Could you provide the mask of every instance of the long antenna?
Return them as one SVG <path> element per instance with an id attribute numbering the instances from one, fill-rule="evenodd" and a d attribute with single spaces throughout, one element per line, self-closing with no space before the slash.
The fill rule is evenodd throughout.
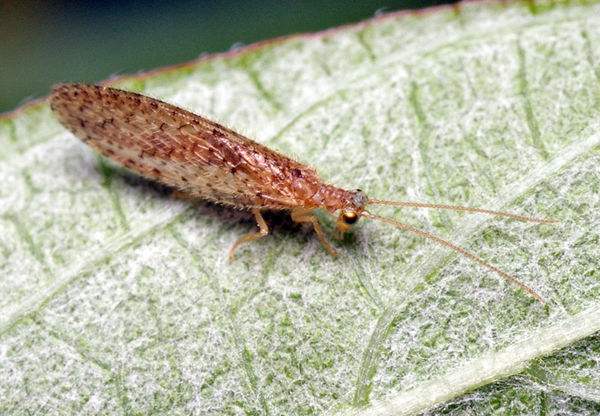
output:
<path id="1" fill-rule="evenodd" d="M 388 223 L 416 234 L 422 237 L 432 240 L 461 254 L 469 258 L 495 272 L 506 279 L 525 290 L 542 303 L 544 303 L 544 299 L 533 290 L 509 275 L 493 266 L 482 259 L 467 251 L 451 243 L 424 231 L 406 224 L 390 219 L 373 214 L 365 210 L 360 214 L 364 217 Z"/>
<path id="2" fill-rule="evenodd" d="M 403 207 L 424 208 L 429 208 L 471 212 L 488 214 L 492 215 L 501 216 L 517 219 L 522 221 L 542 223 L 556 223 L 558 220 L 546 219 L 541 219 L 513 214 L 504 212 L 485 209 L 460 206 L 425 203 L 405 202 L 399 202 L 380 200 L 372 200 L 370 199 L 366 205 L 386 205 Z"/>

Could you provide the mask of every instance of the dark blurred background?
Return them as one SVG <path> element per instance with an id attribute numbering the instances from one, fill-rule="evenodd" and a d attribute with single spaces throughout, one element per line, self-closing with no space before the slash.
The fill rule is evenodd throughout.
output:
<path id="1" fill-rule="evenodd" d="M 50 1 L 34 0 L 8 1 L 0 0 L 0 114 L 13 109 L 33 98 L 48 94 L 53 83 L 64 81 L 96 82 L 117 74 L 129 74 L 192 60 L 202 54 L 227 51 L 235 44 L 247 44 L 283 35 L 301 32 L 312 32 L 367 19 L 378 13 L 420 8 L 447 3 L 452 0 L 370 0 L 350 1 L 328 0 L 286 1 L 279 0 L 183 1 L 164 1 L 152 0 L 87 2 L 83 1 Z"/>

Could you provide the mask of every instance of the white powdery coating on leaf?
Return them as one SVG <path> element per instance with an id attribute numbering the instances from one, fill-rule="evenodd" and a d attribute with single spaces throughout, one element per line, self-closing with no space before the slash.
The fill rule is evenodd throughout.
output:
<path id="1" fill-rule="evenodd" d="M 556 226 L 540 226 L 459 213 L 382 208 L 372 210 L 420 227 L 475 252 L 539 291 L 548 300 L 549 310 L 529 301 L 525 294 L 478 266 L 415 236 L 364 219 L 346 241 L 334 243 L 344 256 L 332 260 L 310 229 L 294 227 L 286 216 L 270 216 L 271 236 L 241 249 L 234 264 L 227 264 L 226 251 L 237 238 L 256 229 L 251 216 L 200 203 L 176 200 L 97 157 L 56 125 L 47 107 L 33 108 L 0 125 L 0 172 L 5 186 L 0 187 L 0 413 L 24 413 L 321 414 L 368 402 L 412 403 L 417 410 L 449 400 L 469 400 L 492 413 L 496 403 L 516 407 L 514 397 L 544 397 L 547 413 L 568 414 L 558 403 L 569 393 L 594 404 L 593 381 L 600 379 L 600 367 L 592 349 L 580 359 L 545 359 L 536 378 L 525 371 L 528 360 L 572 342 L 595 328 L 600 290 L 597 275 L 600 226 L 598 76 L 600 33 L 598 5 L 561 7 L 534 13 L 524 4 L 473 4 L 417 16 L 405 16 L 339 32 L 325 38 L 292 39 L 237 56 L 205 61 L 185 70 L 144 79 L 144 92 L 211 118 L 317 168 L 322 177 L 346 188 L 362 187 L 373 198 L 479 205 L 561 220 Z M 466 397 L 464 391 L 520 371 L 498 395 L 483 390 Z M 328 237 L 333 223 L 322 215 Z"/>

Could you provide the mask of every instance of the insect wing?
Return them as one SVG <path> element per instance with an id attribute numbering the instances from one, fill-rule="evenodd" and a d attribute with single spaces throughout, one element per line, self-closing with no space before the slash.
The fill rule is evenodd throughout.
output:
<path id="1" fill-rule="evenodd" d="M 290 188 L 288 179 L 280 175 L 298 168 L 310 176 L 313 170 L 209 120 L 164 102 L 134 93 L 106 87 L 81 84 L 67 84 L 55 87 L 51 99 L 51 106 L 59 121 L 78 137 L 101 153 L 141 175 L 176 188 L 195 197 L 203 198 L 238 207 L 287 208 L 297 206 L 299 202 Z M 272 184 L 280 178 L 278 186 Z"/>

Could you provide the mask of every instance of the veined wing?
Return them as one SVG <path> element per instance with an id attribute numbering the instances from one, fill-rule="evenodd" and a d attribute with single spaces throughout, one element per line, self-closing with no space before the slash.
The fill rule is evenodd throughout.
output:
<path id="1" fill-rule="evenodd" d="M 66 84 L 55 87 L 51 99 L 52 109 L 61 123 L 82 140 L 106 156 L 143 176 L 163 183 L 193 196 L 243 208 L 261 208 L 282 209 L 305 206 L 307 198 L 322 183 L 313 169 L 246 138 L 223 126 L 175 106 L 155 99 L 134 93 L 106 87 L 81 84 Z"/>

